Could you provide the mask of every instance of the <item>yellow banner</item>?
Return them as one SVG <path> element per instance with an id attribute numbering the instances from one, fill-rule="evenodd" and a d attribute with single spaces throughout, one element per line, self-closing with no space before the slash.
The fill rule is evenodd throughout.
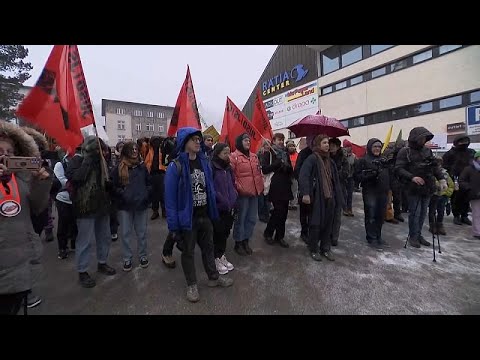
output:
<path id="1" fill-rule="evenodd" d="M 213 125 L 210 125 L 203 133 L 203 135 L 211 135 L 213 138 L 214 144 L 217 143 L 220 136 L 220 135 Z"/>

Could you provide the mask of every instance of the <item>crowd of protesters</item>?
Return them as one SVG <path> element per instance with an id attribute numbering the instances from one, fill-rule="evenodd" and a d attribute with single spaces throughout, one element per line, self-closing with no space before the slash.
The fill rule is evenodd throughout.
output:
<path id="1" fill-rule="evenodd" d="M 320 134 L 306 138 L 306 147 L 298 152 L 295 143 L 280 133 L 274 134 L 272 141 L 265 140 L 257 153 L 251 152 L 251 137 L 245 133 L 235 139 L 235 150 L 224 143 L 214 144 L 214 139 L 193 128 L 179 128 L 176 138 L 153 137 L 132 142 L 119 142 L 113 152 L 99 137 L 89 136 L 71 155 L 58 148 L 51 152 L 43 135 L 36 131 L 0 121 L 0 314 L 16 314 L 23 305 L 25 309 L 40 304 L 41 298 L 34 291 L 41 263 L 42 241 L 54 241 L 54 203 L 57 210 L 58 259 L 64 260 L 74 251 L 79 284 L 89 289 L 97 284 L 89 272 L 93 245 L 96 249 L 96 268 L 99 273 L 109 277 L 117 274 L 108 253 L 112 242 L 120 239 L 124 272 L 128 272 L 138 264 L 142 269 L 149 266 L 147 236 L 150 210 L 150 222 L 164 217 L 168 226 L 162 253 L 162 261 L 169 269 L 176 266 L 173 252 L 175 247 L 181 251 L 181 263 L 186 282 L 186 298 L 194 303 L 200 299 L 194 256 L 195 244 L 199 246 L 209 286 L 230 287 L 234 282 L 228 275 L 235 267 L 226 255 L 227 241 L 232 233 L 234 252 L 246 258 L 254 253 L 251 244 L 257 220 L 264 223 L 263 238 L 268 245 L 289 248 L 285 227 L 289 211 L 298 211 L 302 237 L 313 260 L 336 260 L 332 247 L 338 246 L 342 216 L 353 217 L 352 198 L 357 183 L 361 185 L 366 243 L 379 251 L 388 246 L 381 233 L 384 220 L 396 224 L 405 221 L 401 212 L 408 212 L 408 242 L 414 248 L 431 245 L 421 233 L 427 214 L 431 233 L 445 235 L 444 214 L 450 203 L 456 225 L 472 225 L 468 215 L 471 207 L 474 238 L 480 239 L 480 153 L 469 148 L 470 140 L 465 134 L 455 139 L 454 146 L 441 158 L 436 158 L 425 144 L 434 137 L 426 128 L 418 127 L 411 131 L 407 142 L 400 141 L 386 147 L 377 137 L 368 140 L 365 157 L 357 158 L 349 145 L 342 147 L 339 139 Z M 13 156 L 42 158 L 39 170 L 8 170 L 6 159 Z M 136 240 L 138 252 L 131 250 Z"/>

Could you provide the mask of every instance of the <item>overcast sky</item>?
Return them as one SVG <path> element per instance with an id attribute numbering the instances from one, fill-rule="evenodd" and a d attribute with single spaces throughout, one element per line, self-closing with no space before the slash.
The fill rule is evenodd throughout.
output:
<path id="1" fill-rule="evenodd" d="M 124 45 L 120 46 L 106 45 L 78 45 L 92 103 L 98 110 L 102 98 L 161 105 L 174 106 L 189 64 L 197 100 L 205 110 L 206 122 L 215 124 L 219 133 L 227 95 L 241 110 L 275 50 L 277 45 L 200 45 L 196 46 Z M 35 83 L 53 47 L 52 45 L 25 45 L 29 50 L 28 60 L 33 64 L 32 77 L 24 84 L 31 86 Z"/>

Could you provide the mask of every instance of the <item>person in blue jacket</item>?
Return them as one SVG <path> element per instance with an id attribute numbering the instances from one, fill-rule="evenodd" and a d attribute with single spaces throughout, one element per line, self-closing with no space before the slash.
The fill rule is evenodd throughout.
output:
<path id="1" fill-rule="evenodd" d="M 194 128 L 186 127 L 178 129 L 177 136 L 177 143 L 175 151 L 176 159 L 170 163 L 166 171 L 165 186 L 165 202 L 168 228 L 177 242 L 181 242 L 183 246 L 181 261 L 187 284 L 187 299 L 192 302 L 197 302 L 199 297 L 194 259 L 195 244 L 198 243 L 202 253 L 202 259 L 204 267 L 209 279 L 208 286 L 213 287 L 218 286 L 227 287 L 233 285 L 233 280 L 224 276 L 220 276 L 216 268 L 214 256 L 213 233 L 212 221 L 216 220 L 219 216 L 216 204 L 216 197 L 211 165 L 205 154 L 205 146 L 201 131 Z"/>

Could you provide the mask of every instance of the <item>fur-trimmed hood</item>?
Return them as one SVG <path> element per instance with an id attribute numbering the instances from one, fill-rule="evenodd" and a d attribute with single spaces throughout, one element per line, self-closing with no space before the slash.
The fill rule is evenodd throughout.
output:
<path id="1" fill-rule="evenodd" d="M 40 152 L 41 153 L 48 150 L 49 149 L 48 142 L 44 135 L 38 131 L 30 127 L 21 127 L 21 129 L 34 139 L 35 142 Z"/>
<path id="2" fill-rule="evenodd" d="M 39 157 L 40 155 L 38 147 L 35 142 L 32 136 L 30 136 L 21 128 L 14 124 L 0 120 L 0 138 L 4 137 L 12 140 L 14 144 L 15 152 L 15 156 L 28 157 Z"/>

